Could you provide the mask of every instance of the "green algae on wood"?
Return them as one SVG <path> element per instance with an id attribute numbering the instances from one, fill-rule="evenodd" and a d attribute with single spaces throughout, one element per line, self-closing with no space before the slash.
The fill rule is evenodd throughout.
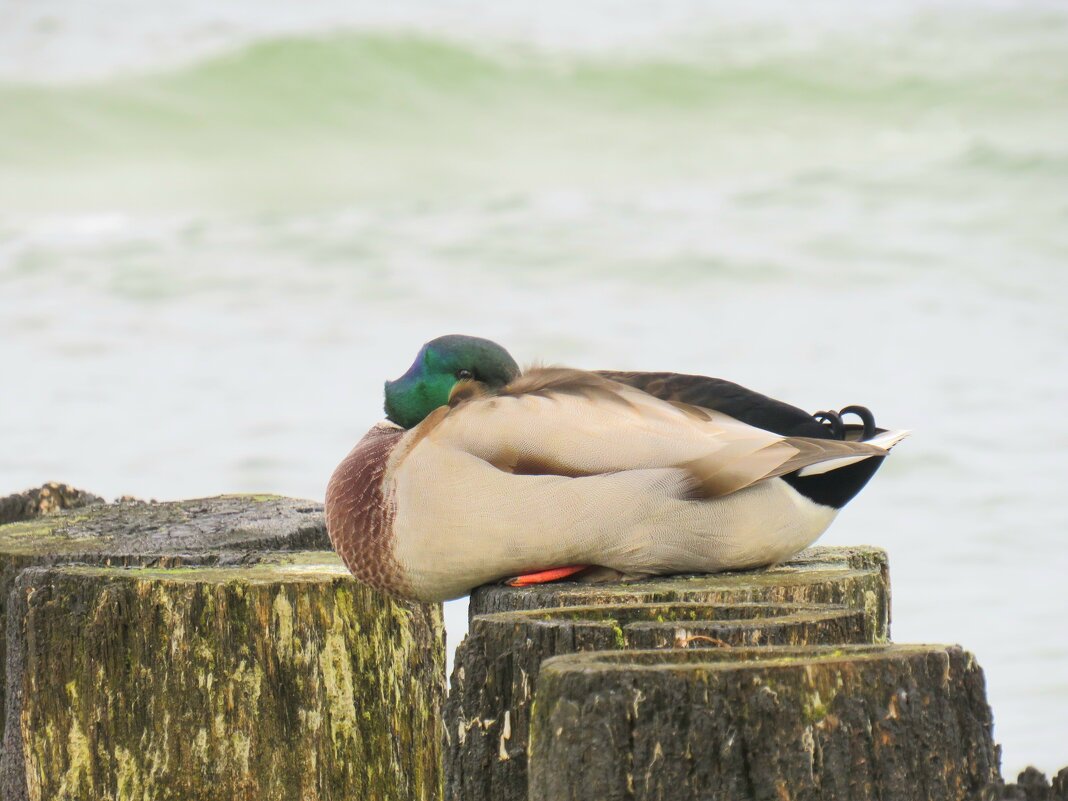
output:
<path id="1" fill-rule="evenodd" d="M 234 495 L 160 503 L 126 502 L 77 506 L 76 499 L 97 501 L 96 496 L 56 485 L 61 488 L 48 497 L 63 500 L 37 507 L 60 511 L 0 526 L 0 687 L 5 687 L 6 608 L 9 592 L 18 573 L 29 566 L 80 563 L 103 565 L 148 564 L 163 566 L 222 563 L 239 565 L 261 561 L 265 552 L 330 548 L 320 503 L 263 495 Z M 0 721 L 4 716 L 4 700 L 0 695 Z"/>
<path id="2" fill-rule="evenodd" d="M 250 799 L 438 799 L 440 795 L 439 720 L 443 694 L 444 638 L 440 606 L 403 603 L 383 597 L 343 574 L 333 553 L 274 555 L 252 567 L 108 568 L 85 566 L 28 569 L 16 580 L 12 595 L 9 667 L 10 696 L 1 773 L 4 801 L 99 799 L 103 801 Z"/>

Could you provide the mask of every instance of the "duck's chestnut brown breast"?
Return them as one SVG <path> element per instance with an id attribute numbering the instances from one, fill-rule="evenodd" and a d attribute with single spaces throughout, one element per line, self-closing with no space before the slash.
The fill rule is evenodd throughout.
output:
<path id="1" fill-rule="evenodd" d="M 326 525 L 332 545 L 347 567 L 357 579 L 382 591 L 410 597 L 411 593 L 400 566 L 393 557 L 392 530 L 395 513 L 395 501 L 385 482 L 387 465 L 392 452 L 406 432 L 394 426 L 379 424 L 372 428 L 337 467 L 328 484 L 325 502 Z"/>

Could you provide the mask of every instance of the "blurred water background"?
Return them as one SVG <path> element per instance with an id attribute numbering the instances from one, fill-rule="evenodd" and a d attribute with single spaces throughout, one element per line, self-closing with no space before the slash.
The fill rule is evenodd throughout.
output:
<path id="1" fill-rule="evenodd" d="M 822 542 L 879 544 L 891 553 L 896 640 L 964 643 L 984 665 L 1008 774 L 1031 762 L 1049 772 L 1068 762 L 1068 358 L 1068 6 L 1039 2 L 730 3 L 621 0 L 322 2 L 271 7 L 258 2 L 0 2 L 0 493 L 58 478 L 102 494 L 168 498 L 261 490 L 319 499 L 333 466 L 381 413 L 381 381 L 403 373 L 421 342 L 444 333 L 475 333 L 503 342 L 519 358 L 598 368 L 666 369 L 724 376 L 811 409 L 870 404 L 882 425 L 915 430 Z M 448 605 L 450 644 L 464 633 L 464 603 Z"/>

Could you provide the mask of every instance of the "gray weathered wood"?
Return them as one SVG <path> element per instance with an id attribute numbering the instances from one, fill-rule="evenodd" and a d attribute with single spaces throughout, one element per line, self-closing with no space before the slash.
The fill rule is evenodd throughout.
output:
<path id="1" fill-rule="evenodd" d="M 970 654 L 954 646 L 879 645 L 827 647 L 653 651 L 577 654 L 547 660 L 540 671 L 530 744 L 530 801 L 594 801 L 601 798 L 658 801 L 809 799 L 813 801 L 969 801 L 997 778 L 998 766 L 982 672 Z"/>
<path id="2" fill-rule="evenodd" d="M 632 582 L 596 584 L 566 581 L 520 588 L 497 584 L 477 588 L 471 595 L 469 618 L 489 613 L 579 605 L 694 602 L 705 603 L 734 603 L 750 601 L 781 603 L 832 604 L 865 610 L 870 641 L 888 641 L 890 636 L 890 587 L 888 561 L 885 550 L 868 546 L 814 547 L 799 553 L 787 563 L 762 570 L 691 576 L 677 576 Z"/>
<path id="3" fill-rule="evenodd" d="M 254 551 L 330 549 L 320 503 L 268 495 L 232 495 L 172 502 L 130 502 L 94 505 L 72 509 L 22 522 L 0 526 L 0 557 L 25 556 L 43 559 L 133 561 L 140 563 L 156 558 L 178 558 L 203 562 L 238 559 L 246 552 Z"/>
<path id="4" fill-rule="evenodd" d="M 629 583 L 594 584 L 571 582 L 520 589 L 502 586 L 480 588 L 472 598 L 472 607 L 484 613 L 472 616 L 469 634 L 457 651 L 450 695 L 445 708 L 446 734 L 445 757 L 446 797 L 454 801 L 526 801 L 526 739 L 533 691 L 542 660 L 558 654 L 620 648 L 740 646 L 770 643 L 865 643 L 885 637 L 889 623 L 889 590 L 884 552 L 873 549 L 819 549 L 773 570 L 694 577 L 676 577 Z"/>

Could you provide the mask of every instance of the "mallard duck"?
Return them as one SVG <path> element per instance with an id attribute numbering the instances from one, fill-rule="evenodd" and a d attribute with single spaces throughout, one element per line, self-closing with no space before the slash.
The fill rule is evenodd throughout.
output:
<path id="1" fill-rule="evenodd" d="M 326 491 L 326 522 L 333 546 L 356 577 L 383 591 L 428 602 L 461 597 L 480 584 L 511 578 L 517 584 L 552 580 L 584 571 L 626 577 L 753 568 L 781 562 L 815 541 L 875 472 L 891 448 L 908 433 L 877 430 L 869 412 L 860 406 L 814 415 L 719 379 L 663 373 L 591 372 L 552 366 L 522 371 L 504 348 L 486 339 L 448 335 L 426 343 L 405 375 L 384 385 L 387 421 L 374 425 L 336 469 Z M 845 425 L 840 418 L 852 411 L 863 425 Z"/>

